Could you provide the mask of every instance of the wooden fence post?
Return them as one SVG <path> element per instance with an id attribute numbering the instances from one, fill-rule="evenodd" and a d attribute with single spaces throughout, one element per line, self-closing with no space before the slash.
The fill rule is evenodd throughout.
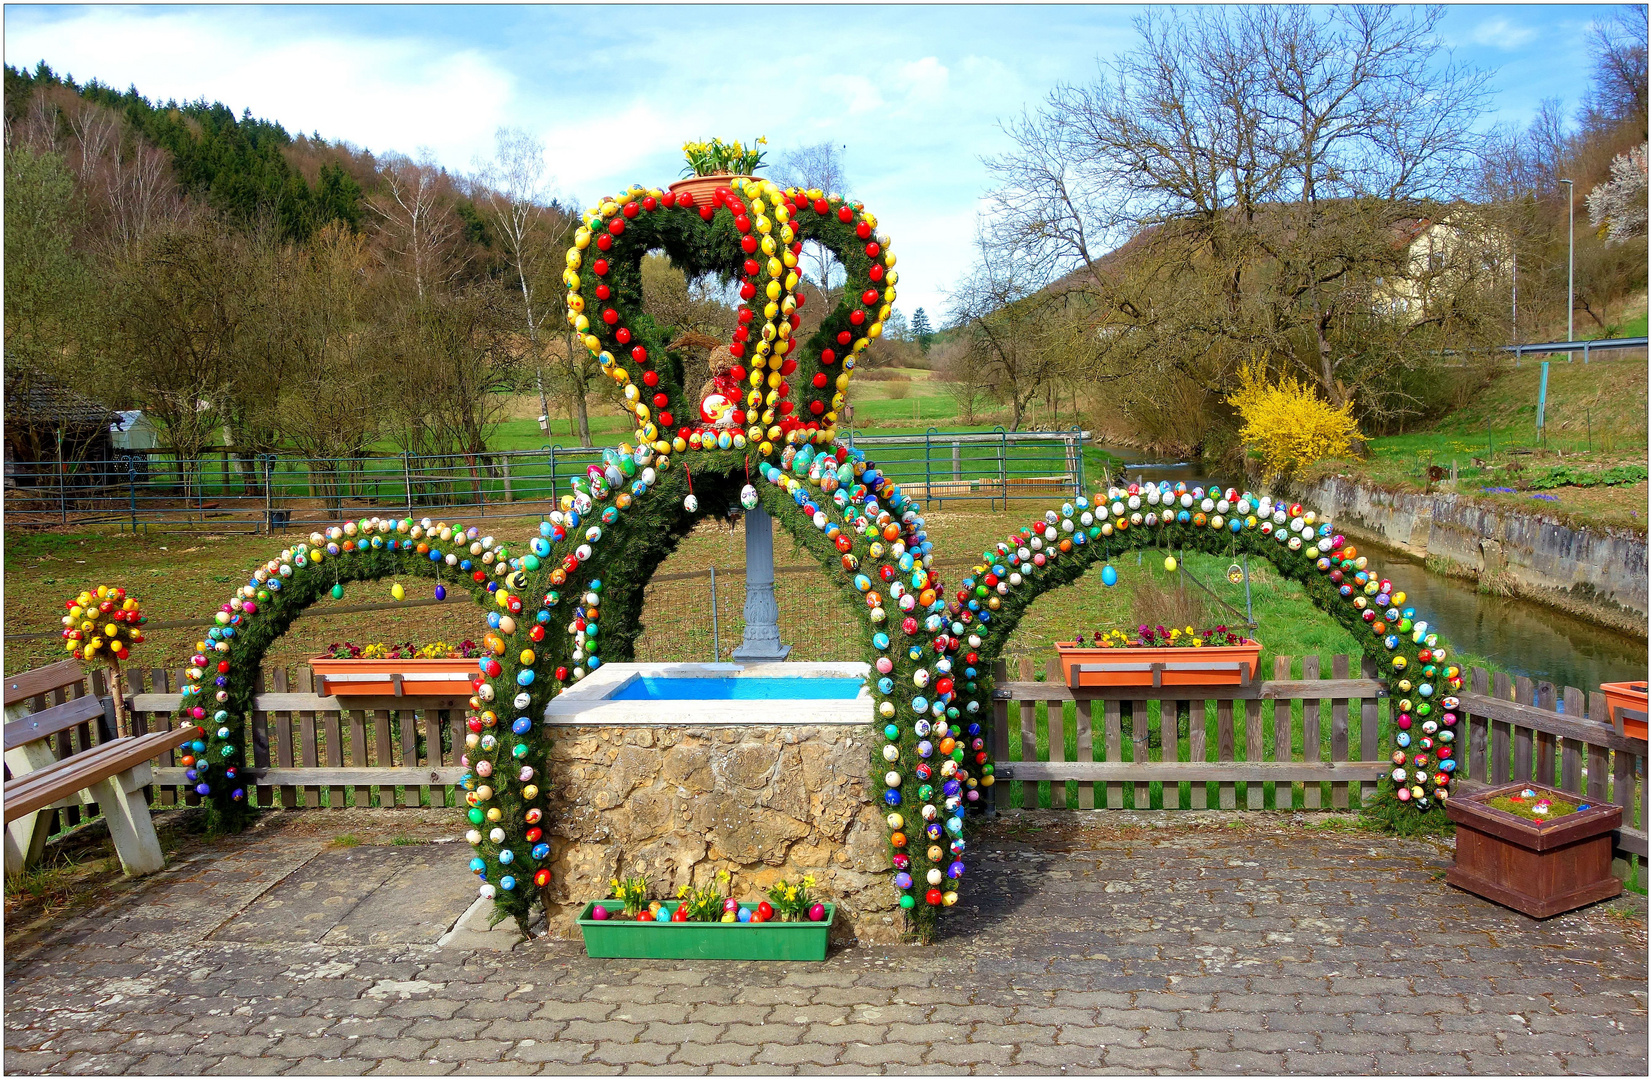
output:
<path id="1" fill-rule="evenodd" d="M 1076 760 L 1081 763 L 1094 761 L 1092 745 L 1092 703 L 1088 700 L 1075 701 L 1076 743 Z M 1087 810 L 1095 809 L 1095 784 L 1091 781 L 1080 781 L 1077 792 L 1078 808 Z M 1057 666 L 1050 671 L 1059 670 Z"/>
<path id="2" fill-rule="evenodd" d="M 1122 744 L 1121 702 L 1116 699 L 1108 699 L 1104 704 L 1105 740 L 1105 756 L 1107 761 L 1116 763 L 1123 761 Z M 1106 784 L 1104 797 L 1106 807 L 1114 809 L 1122 809 L 1124 805 L 1122 783 L 1114 781 Z"/>
<path id="3" fill-rule="evenodd" d="M 1275 699 L 1273 717 L 1274 761 L 1287 762 L 1294 759 L 1292 732 L 1292 710 L 1290 699 Z M 1294 782 L 1284 782 L 1280 784 L 1267 785 L 1273 789 L 1275 810 L 1286 810 L 1294 808 Z M 1275 656 L 1274 680 L 1278 681 L 1289 680 L 1291 672 L 1291 656 Z"/>
<path id="4" fill-rule="evenodd" d="M 1007 668 L 1003 660 L 996 660 L 993 666 L 993 681 L 991 742 L 993 761 L 1000 764 L 1009 762 L 1008 713 L 1008 702 L 1003 696 L 1008 679 Z M 1010 803 L 1010 794 L 1007 786 L 995 779 L 994 786 L 988 791 L 993 813 L 997 817 Z M 1000 787 L 1004 789 L 1001 805 L 999 799 Z"/>
<path id="5" fill-rule="evenodd" d="M 1036 704 L 1025 697 L 1017 703 L 1021 736 L 1022 761 L 1029 762 L 1038 760 L 1036 745 Z M 1022 785 L 1022 809 L 1037 809 L 1039 804 L 1037 781 L 1024 781 Z M 1034 681 L 1033 664 L 1031 656 L 1022 656 L 1019 663 L 1019 681 L 1027 685 Z M 1024 693 L 1030 695 L 1030 690 Z"/>
<path id="6" fill-rule="evenodd" d="M 1331 757 L 1332 762 L 1343 762 L 1348 760 L 1349 738 L 1349 718 L 1348 699 L 1335 697 L 1332 701 Z M 1333 782 L 1331 786 L 1332 809 L 1345 810 L 1349 808 L 1349 786 L 1347 782 Z M 1336 654 L 1333 658 L 1333 678 L 1344 681 L 1350 677 L 1350 657 Z"/>
<path id="7" fill-rule="evenodd" d="M 1224 698 L 1217 702 L 1217 755 L 1219 761 L 1230 762 L 1234 760 L 1235 742 L 1233 700 Z M 1218 808 L 1225 810 L 1236 809 L 1236 787 L 1234 781 L 1223 781 L 1218 784 Z"/>
<path id="8" fill-rule="evenodd" d="M 1582 774 L 1583 768 L 1583 744 L 1573 739 L 1561 739 L 1561 786 L 1563 790 L 1577 794 L 1583 794 Z M 1568 717 L 1580 719 L 1587 716 L 1584 693 L 1576 688 L 1566 687 L 1563 692 L 1564 711 Z"/>
<path id="9" fill-rule="evenodd" d="M 1375 697 L 1363 697 L 1360 701 L 1360 736 L 1361 758 L 1368 761 L 1377 760 L 1379 752 L 1379 700 Z M 1359 798 L 1361 806 L 1370 805 L 1377 797 L 1377 785 L 1374 779 L 1360 784 Z M 1362 678 L 1373 680 L 1377 678 L 1377 669 L 1374 661 L 1368 657 L 1362 657 L 1360 669 Z"/>
<path id="10" fill-rule="evenodd" d="M 1317 762 L 1323 759 L 1320 735 L 1320 700 L 1311 689 L 1304 695 L 1303 706 L 1304 717 L 1302 758 L 1304 762 Z M 1304 808 L 1312 810 L 1321 808 L 1321 785 L 1317 782 L 1310 781 L 1303 784 Z M 1303 677 L 1306 682 L 1320 679 L 1320 656 L 1308 653 L 1303 659 Z"/>

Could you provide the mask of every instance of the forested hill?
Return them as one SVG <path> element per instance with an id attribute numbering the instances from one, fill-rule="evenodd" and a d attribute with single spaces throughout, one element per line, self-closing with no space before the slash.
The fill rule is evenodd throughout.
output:
<path id="1" fill-rule="evenodd" d="M 4 76 L 4 104 L 8 127 L 35 101 L 41 88 L 60 101 L 71 94 L 119 113 L 140 136 L 169 153 L 176 181 L 184 191 L 244 224 L 272 221 L 283 237 L 301 242 L 333 220 L 360 228 L 364 207 L 363 181 L 371 182 L 373 163 L 369 154 L 354 155 L 341 147 L 328 147 L 319 136 L 294 138 L 278 123 L 253 117 L 248 109 L 239 118 L 221 102 L 153 103 L 133 87 L 121 92 L 94 80 L 83 85 L 55 73 L 43 61 L 32 72 L 7 64 Z M 65 128 L 71 123 L 66 112 L 58 112 L 57 123 Z"/>

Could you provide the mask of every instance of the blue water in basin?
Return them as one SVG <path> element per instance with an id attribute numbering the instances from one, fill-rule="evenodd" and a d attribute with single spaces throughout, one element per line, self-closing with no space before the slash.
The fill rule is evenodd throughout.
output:
<path id="1" fill-rule="evenodd" d="M 659 677 L 646 675 L 635 678 L 607 698 L 611 701 L 755 700 L 852 700 L 858 696 L 863 684 L 862 679 L 851 677 L 788 678 L 782 677 Z"/>

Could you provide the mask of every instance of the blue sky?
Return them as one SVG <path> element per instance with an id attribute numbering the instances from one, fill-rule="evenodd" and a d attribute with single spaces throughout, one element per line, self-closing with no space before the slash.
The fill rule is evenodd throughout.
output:
<path id="1" fill-rule="evenodd" d="M 680 173 L 680 144 L 689 138 L 768 136 L 772 150 L 830 139 L 845 147 L 850 189 L 877 214 L 901 260 L 901 309 L 945 312 L 945 291 L 964 269 L 986 175 L 979 158 L 1005 148 L 998 121 L 1036 103 L 1055 82 L 1093 78 L 1097 61 L 1131 47 L 1138 6 L 732 7 L 576 6 L 47 7 L 11 4 L 5 7 L 5 62 L 28 67 L 43 59 L 60 73 L 138 89 L 152 99 L 206 97 L 285 125 L 379 151 L 428 152 L 449 169 L 468 171 L 500 125 L 521 126 L 543 137 L 557 192 L 584 204 L 632 182 L 663 186 Z M 1448 9 L 1442 36 L 1459 59 L 1494 72 L 1493 118 L 1525 125 L 1546 96 L 1561 97 L 1570 114 L 1588 85 L 1588 27 L 1614 10 L 1606 5 L 1457 5 Z M 738 51 L 763 41 L 786 59 L 754 77 Z"/>

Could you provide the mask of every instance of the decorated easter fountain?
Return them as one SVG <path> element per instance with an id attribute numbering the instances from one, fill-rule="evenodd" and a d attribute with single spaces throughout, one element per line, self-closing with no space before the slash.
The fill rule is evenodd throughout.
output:
<path id="1" fill-rule="evenodd" d="M 473 527 L 411 518 L 346 521 L 292 544 L 258 568 L 223 606 L 189 669 L 184 712 L 206 742 L 190 780 L 225 826 L 243 821 L 254 782 L 244 757 L 256 675 L 265 649 L 309 605 L 343 582 L 424 576 L 443 589 L 467 589 L 486 612 L 485 655 L 476 663 L 465 721 L 466 825 L 479 895 L 525 926 L 535 905 L 551 908 L 562 930 L 635 861 L 686 887 L 731 864 L 760 888 L 802 868 L 815 868 L 840 920 L 864 940 L 903 931 L 926 941 L 966 886 L 969 820 L 994 782 L 988 747 L 992 664 L 1033 599 L 1134 548 L 1244 552 L 1267 558 L 1366 643 L 1388 680 L 1397 737 L 1384 789 L 1395 811 L 1435 812 L 1452 784 L 1461 674 L 1440 637 L 1331 525 L 1302 507 L 1246 492 L 1115 488 L 1049 508 L 987 543 L 962 581 L 943 586 L 920 507 L 863 453 L 836 440 L 836 425 L 857 360 L 891 313 L 898 276 L 889 239 L 862 204 L 738 175 L 694 193 L 633 186 L 588 211 L 566 259 L 571 326 L 615 385 L 636 432 L 576 481 L 525 544 L 508 544 Z M 772 654 L 727 668 L 630 667 L 649 576 L 700 518 L 735 504 L 771 517 L 816 558 L 861 627 L 862 653 L 846 666 L 775 665 Z M 672 331 L 643 312 L 640 260 L 657 249 L 689 273 L 733 274 L 741 300 L 724 382 L 699 400 L 686 389 Z M 807 338 L 801 334 L 798 256 L 805 241 L 830 248 L 848 275 L 841 302 Z M 709 679 L 734 686 L 696 696 L 679 681 Z M 789 685 L 742 691 L 740 681 L 779 678 Z M 644 818 L 653 839 L 622 840 Z"/>

